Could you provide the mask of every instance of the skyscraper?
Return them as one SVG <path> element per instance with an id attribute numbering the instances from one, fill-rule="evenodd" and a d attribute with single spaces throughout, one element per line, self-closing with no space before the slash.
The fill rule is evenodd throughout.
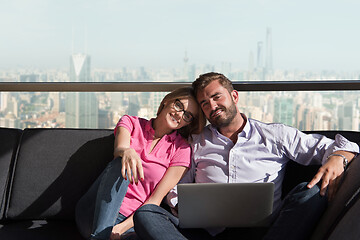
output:
<path id="1" fill-rule="evenodd" d="M 188 63 L 189 59 L 187 55 L 187 53 L 185 50 L 185 55 L 183 60 L 184 64 L 183 75 L 184 80 L 187 81 L 189 80 L 188 71 L 189 73 L 188 67 Z"/>
<path id="2" fill-rule="evenodd" d="M 263 65 L 263 42 L 261 41 L 260 40 L 257 44 L 257 68 L 258 70 L 262 70 L 264 66 Z"/>
<path id="3" fill-rule="evenodd" d="M 95 93 L 74 92 L 76 93 L 67 93 L 66 102 L 66 113 L 65 126 L 73 128 L 98 128 L 98 102 Z M 83 54 L 73 54 L 70 58 L 70 82 L 91 82 L 91 73 L 90 56 Z"/>
<path id="4" fill-rule="evenodd" d="M 293 108 L 293 98 L 290 96 L 279 96 L 274 99 L 274 121 L 279 123 L 283 123 L 287 125 L 292 126 L 293 124 L 293 115 L 294 117 Z"/>
<path id="5" fill-rule="evenodd" d="M 0 92 L 0 112 L 3 111 L 5 111 L 7 107 L 9 94 L 10 93 Z"/>
<path id="6" fill-rule="evenodd" d="M 249 54 L 248 65 L 248 70 L 250 73 L 254 71 L 254 56 L 252 51 L 251 50 Z"/>
<path id="7" fill-rule="evenodd" d="M 265 67 L 267 72 L 268 72 L 272 71 L 273 67 L 272 56 L 272 33 L 271 28 L 267 28 L 266 35 L 266 60 Z"/>
<path id="8" fill-rule="evenodd" d="M 339 106 L 337 114 L 339 117 L 338 123 L 338 127 L 339 129 L 350 130 L 358 131 L 359 129 L 359 115 L 360 117 L 359 109 L 356 108 L 356 103 L 353 101 L 347 101 Z"/>

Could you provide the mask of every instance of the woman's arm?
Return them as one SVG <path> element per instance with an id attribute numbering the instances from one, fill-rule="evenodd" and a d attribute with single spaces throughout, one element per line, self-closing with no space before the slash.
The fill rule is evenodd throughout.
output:
<path id="1" fill-rule="evenodd" d="M 143 205 L 148 204 L 153 204 L 160 205 L 162 200 L 166 195 L 180 180 L 186 172 L 188 168 L 183 166 L 172 166 L 174 167 L 169 167 L 160 181 L 153 192 Z"/>
<path id="2" fill-rule="evenodd" d="M 142 166 L 141 159 L 134 149 L 130 148 L 130 132 L 124 127 L 118 127 L 115 137 L 114 148 L 114 158 L 118 157 L 122 157 L 122 166 L 121 173 L 124 179 L 129 179 L 131 184 L 134 180 L 137 184 L 139 178 L 143 180 L 144 179 L 144 175 Z"/>
<path id="3" fill-rule="evenodd" d="M 148 204 L 153 204 L 160 205 L 161 201 L 165 196 L 180 180 L 187 170 L 187 168 L 182 166 L 176 166 L 172 167 L 169 167 L 160 181 L 153 192 L 143 205 Z M 120 239 L 121 234 L 122 234 L 129 229 L 134 226 L 133 219 L 133 214 L 123 222 L 114 226 L 111 235 L 111 240 Z"/>
<path id="4" fill-rule="evenodd" d="M 124 127 L 117 127 L 116 132 L 114 144 L 114 158 L 118 157 L 122 157 L 123 155 L 124 150 L 130 148 L 130 134 L 129 130 Z"/>

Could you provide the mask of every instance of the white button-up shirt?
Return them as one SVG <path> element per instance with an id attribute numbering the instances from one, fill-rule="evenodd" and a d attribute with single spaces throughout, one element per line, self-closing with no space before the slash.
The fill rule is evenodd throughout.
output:
<path id="1" fill-rule="evenodd" d="M 359 146 L 355 143 L 351 142 L 339 134 L 333 140 L 318 134 L 306 134 L 292 127 L 287 126 L 283 124 L 268 124 L 248 118 L 243 130 L 238 134 L 238 138 L 235 144 L 228 138 L 219 133 L 216 128 L 211 125 L 206 126 L 201 134 L 193 136 L 193 142 L 192 147 L 193 151 L 191 168 L 181 181 L 183 183 L 187 182 L 206 183 L 266 182 L 274 182 L 275 186 L 274 197 L 274 204 L 273 209 L 275 210 L 280 206 L 281 200 L 281 187 L 284 176 L 286 163 L 290 160 L 295 161 L 303 165 L 318 164 L 324 164 L 328 156 L 335 151 L 342 150 L 359 153 Z M 175 207 L 177 200 L 176 187 L 168 194 L 168 202 Z"/>

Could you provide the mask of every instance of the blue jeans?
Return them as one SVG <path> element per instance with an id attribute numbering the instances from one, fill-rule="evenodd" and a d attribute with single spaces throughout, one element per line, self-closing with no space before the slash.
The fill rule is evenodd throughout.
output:
<path id="1" fill-rule="evenodd" d="M 228 229 L 214 238 L 208 234 L 200 231 L 200 229 L 180 229 L 178 219 L 166 210 L 156 205 L 147 205 L 143 206 L 136 211 L 134 217 L 135 230 L 138 236 L 142 239 L 152 239 L 163 240 L 172 239 L 176 240 L 191 239 L 256 239 L 308 239 L 314 227 L 324 211 L 327 204 L 327 198 L 319 195 L 319 189 L 316 185 L 311 189 L 307 189 L 305 182 L 297 186 L 289 193 L 285 199 L 278 216 L 271 227 L 267 232 L 260 229 L 260 231 L 249 229 Z"/>
<path id="2" fill-rule="evenodd" d="M 121 174 L 121 158 L 116 158 L 110 162 L 99 177 L 92 185 L 85 195 L 80 199 L 76 206 L 75 217 L 79 231 L 84 238 L 89 239 L 109 239 L 113 226 L 125 220 L 127 218 L 118 212 L 126 194 L 129 182 L 128 180 L 124 180 Z M 133 229 L 128 230 L 133 232 Z"/>
<path id="3" fill-rule="evenodd" d="M 163 208 L 159 206 L 152 204 L 148 204 L 139 208 L 135 213 L 133 218 L 134 220 L 134 225 L 137 236 L 144 240 L 153 239 L 174 240 L 197 239 L 201 240 L 206 239 L 212 239 L 212 237 L 206 230 L 202 229 L 183 229 L 179 228 L 179 219 Z"/>
<path id="4" fill-rule="evenodd" d="M 264 239 L 269 240 L 275 239 L 279 240 L 284 239 L 290 239 L 294 240 L 309 239 L 314 229 L 327 206 L 327 197 L 322 197 L 319 192 L 321 191 L 317 185 L 310 189 L 306 187 L 307 183 L 301 183 L 294 188 L 285 198 L 284 200 L 278 216 L 268 231 L 264 238 Z"/>

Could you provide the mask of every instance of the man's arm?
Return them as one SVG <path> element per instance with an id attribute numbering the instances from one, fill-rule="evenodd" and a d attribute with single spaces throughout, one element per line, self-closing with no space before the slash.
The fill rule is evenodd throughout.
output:
<path id="1" fill-rule="evenodd" d="M 318 134 L 306 134 L 294 128 L 281 125 L 279 125 L 281 134 L 282 143 L 285 155 L 290 159 L 295 161 L 303 165 L 317 164 L 321 163 L 322 165 L 318 172 L 310 182 L 308 185 L 309 189 L 322 180 L 320 191 L 321 195 L 325 195 L 327 189 L 329 190 L 328 195 L 330 201 L 333 198 L 341 181 L 344 170 L 344 156 L 349 163 L 360 150 L 358 145 L 348 140 L 338 133 L 334 140 Z"/>

